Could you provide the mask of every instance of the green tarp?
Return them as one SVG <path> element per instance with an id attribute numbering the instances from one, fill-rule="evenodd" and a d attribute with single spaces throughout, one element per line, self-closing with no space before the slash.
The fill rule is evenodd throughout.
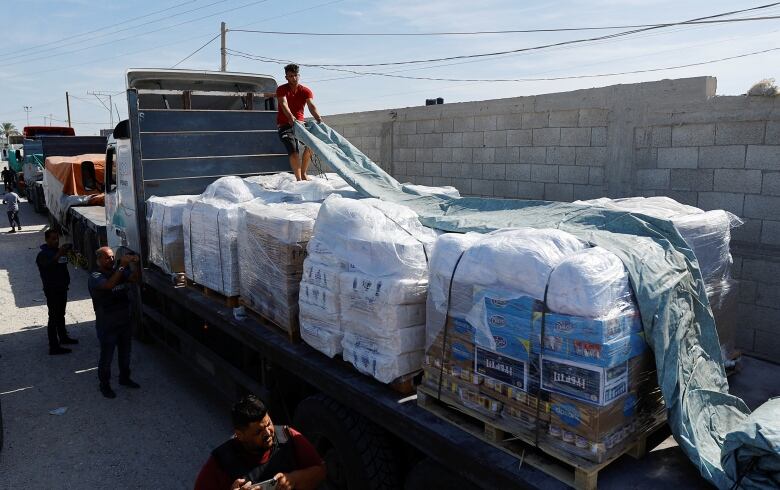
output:
<path id="1" fill-rule="evenodd" d="M 471 198 L 454 198 L 441 195 L 422 196 L 411 193 L 340 135 L 324 124 L 297 125 L 294 133 L 316 155 L 363 195 L 403 204 L 416 211 L 425 226 L 449 232 L 484 232 L 513 227 L 559 228 L 592 244 L 606 248 L 619 256 L 627 269 L 640 311 L 647 341 L 655 355 L 660 385 L 667 407 L 669 424 L 678 443 L 706 479 L 721 488 L 780 488 L 780 398 L 771 399 L 752 414 L 742 400 L 729 394 L 716 329 L 695 255 L 669 221 L 639 214 L 558 202 Z"/>

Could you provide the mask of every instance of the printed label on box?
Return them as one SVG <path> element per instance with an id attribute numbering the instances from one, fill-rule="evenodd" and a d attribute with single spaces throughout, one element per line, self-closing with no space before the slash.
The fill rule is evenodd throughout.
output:
<path id="1" fill-rule="evenodd" d="M 526 362 L 478 347 L 476 347 L 476 363 L 475 371 L 482 375 L 507 384 L 526 391 L 527 373 L 528 366 Z"/>

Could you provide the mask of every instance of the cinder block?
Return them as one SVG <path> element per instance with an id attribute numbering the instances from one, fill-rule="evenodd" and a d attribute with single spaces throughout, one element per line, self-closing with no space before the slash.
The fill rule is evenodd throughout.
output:
<path id="1" fill-rule="evenodd" d="M 544 199 L 552 201 L 570 202 L 574 200 L 573 186 L 572 184 L 552 183 L 546 183 L 545 188 Z"/>
<path id="2" fill-rule="evenodd" d="M 533 129 L 533 146 L 555 146 L 560 144 L 561 136 L 561 128 L 541 128 L 539 129 Z"/>
<path id="3" fill-rule="evenodd" d="M 658 168 L 688 168 L 690 169 L 697 168 L 698 164 L 698 148 L 694 147 L 686 147 L 682 148 L 658 148 L 658 160 L 657 162 Z"/>
<path id="4" fill-rule="evenodd" d="M 680 203 L 692 206 L 697 206 L 698 200 L 698 192 L 692 191 L 680 191 L 673 190 L 669 191 L 660 192 L 659 195 L 664 195 L 675 200 Z"/>
<path id="5" fill-rule="evenodd" d="M 706 146 L 715 144 L 715 124 L 685 124 L 672 127 L 672 146 L 677 147 Z"/>
<path id="6" fill-rule="evenodd" d="M 738 241 L 753 244 L 760 242 L 762 224 L 762 220 L 750 218 L 743 218 L 743 224 L 731 231 L 732 242 Z"/>
<path id="7" fill-rule="evenodd" d="M 551 111 L 549 114 L 549 127 L 577 127 L 579 118 L 579 110 L 564 110 L 562 111 Z"/>
<path id="8" fill-rule="evenodd" d="M 407 136 L 407 146 L 410 148 L 424 148 L 424 135 L 420 134 L 411 134 Z"/>
<path id="9" fill-rule="evenodd" d="M 515 114 L 501 115 L 497 117 L 497 130 L 507 130 L 522 129 L 522 114 L 520 113 Z"/>
<path id="10" fill-rule="evenodd" d="M 432 185 L 437 187 L 448 186 L 452 185 L 452 180 L 454 179 L 447 177 L 444 176 L 440 177 L 433 177 L 432 180 Z"/>
<path id="11" fill-rule="evenodd" d="M 474 131 L 474 116 L 467 116 L 469 117 L 455 118 L 453 122 L 453 132 L 470 132 Z"/>
<path id="12" fill-rule="evenodd" d="M 474 131 L 495 131 L 497 128 L 497 116 L 493 115 L 488 115 L 484 116 L 474 116 Z"/>
<path id="13" fill-rule="evenodd" d="M 427 176 L 418 176 L 413 179 L 413 183 L 419 185 L 432 186 L 433 184 L 433 177 Z"/>
<path id="14" fill-rule="evenodd" d="M 445 147 L 463 147 L 463 133 L 444 133 L 443 136 L 442 145 Z"/>
<path id="15" fill-rule="evenodd" d="M 486 131 L 484 134 L 484 145 L 488 147 L 503 147 L 507 146 L 507 134 L 505 130 L 499 131 Z"/>
<path id="16" fill-rule="evenodd" d="M 780 212 L 778 212 L 777 220 L 763 220 L 761 238 L 761 243 L 772 245 L 780 245 L 780 220 Z M 780 297 L 778 297 L 777 305 L 780 305 Z M 780 293 L 780 289 L 776 291 Z"/>
<path id="17" fill-rule="evenodd" d="M 609 110 L 605 109 L 580 109 L 579 114 L 579 127 L 603 126 L 607 126 L 609 121 Z"/>
<path id="18" fill-rule="evenodd" d="M 519 163 L 542 164 L 546 163 L 546 148 L 542 147 L 520 147 L 519 150 L 518 159 Z"/>
<path id="19" fill-rule="evenodd" d="M 744 212 L 744 217 L 751 218 L 775 220 L 780 219 L 780 197 L 774 196 L 750 195 L 745 195 Z"/>
<path id="20" fill-rule="evenodd" d="M 759 329 L 755 329 L 754 352 L 773 360 L 774 361 L 780 361 L 780 335 L 776 332 L 769 332 Z M 773 314 L 773 318 L 776 325 L 780 325 L 778 310 L 774 310 L 777 312 Z"/>
<path id="21" fill-rule="evenodd" d="M 484 133 L 480 131 L 481 132 L 463 132 L 463 147 L 484 147 Z"/>
<path id="22" fill-rule="evenodd" d="M 493 183 L 494 197 L 513 198 L 518 198 L 518 183 L 514 181 L 499 180 Z"/>
<path id="23" fill-rule="evenodd" d="M 415 150 L 408 148 L 400 148 L 396 151 L 398 151 L 398 161 L 415 161 Z"/>
<path id="24" fill-rule="evenodd" d="M 443 146 L 443 134 L 424 134 L 424 146 L 427 148 L 439 148 Z"/>
<path id="25" fill-rule="evenodd" d="M 589 200 L 604 197 L 607 193 L 606 187 L 602 185 L 573 185 L 574 191 L 573 200 Z"/>
<path id="26" fill-rule="evenodd" d="M 589 181 L 589 167 L 564 165 L 559 167 L 559 174 L 558 178 L 560 183 L 565 184 L 587 184 Z"/>
<path id="27" fill-rule="evenodd" d="M 495 148 L 473 148 L 473 159 L 474 163 L 495 163 Z"/>
<path id="28" fill-rule="evenodd" d="M 345 126 L 342 133 L 344 136 L 348 138 L 357 137 L 359 128 L 357 125 L 352 125 L 348 126 Z M 413 129 L 412 132 L 406 134 L 411 134 L 415 132 Z"/>
<path id="29" fill-rule="evenodd" d="M 531 146 L 532 142 L 532 130 L 528 129 L 529 130 L 507 130 L 507 146 Z"/>
<path id="30" fill-rule="evenodd" d="M 483 179 L 496 180 L 502 180 L 506 178 L 506 168 L 505 164 L 497 164 L 493 163 L 483 165 Z"/>
<path id="31" fill-rule="evenodd" d="M 530 199 L 539 200 L 544 198 L 544 190 L 545 184 L 537 182 L 518 182 L 518 198 L 525 199 Z"/>
<path id="32" fill-rule="evenodd" d="M 635 148 L 650 148 L 671 147 L 672 130 L 671 126 L 650 126 L 648 127 L 639 127 L 635 129 Z"/>
<path id="33" fill-rule="evenodd" d="M 452 156 L 453 162 L 466 163 L 473 162 L 473 148 L 452 148 L 453 152 Z"/>
<path id="34" fill-rule="evenodd" d="M 734 145 L 757 144 L 762 144 L 764 140 L 765 121 L 752 121 L 750 122 L 719 122 L 716 126 L 716 144 L 721 145 Z"/>
<path id="35" fill-rule="evenodd" d="M 550 165 L 531 165 L 531 181 L 535 182 L 556 183 L 558 182 L 558 166 Z"/>
<path id="36" fill-rule="evenodd" d="M 447 162 L 442 162 L 441 164 L 442 172 L 441 170 L 442 177 L 453 178 L 461 178 L 461 164 L 457 163 Z"/>
<path id="37" fill-rule="evenodd" d="M 416 127 L 416 131 L 418 134 L 433 133 L 435 125 L 435 120 L 431 119 L 429 120 L 425 120 L 417 121 Z"/>
<path id="38" fill-rule="evenodd" d="M 604 169 L 601 167 L 589 167 L 589 179 L 588 183 L 592 186 L 595 185 L 600 186 L 605 183 L 605 178 Z"/>
<path id="39" fill-rule="evenodd" d="M 528 113 L 523 113 L 522 118 L 522 128 L 525 129 L 543 128 L 548 127 L 549 117 L 549 112 L 530 112 Z"/>
<path id="40" fill-rule="evenodd" d="M 701 168 L 745 168 L 745 158 L 746 148 L 743 144 L 742 146 L 707 146 L 699 148 L 699 155 L 698 166 Z"/>
<path id="41" fill-rule="evenodd" d="M 767 121 L 766 126 L 765 144 L 769 145 L 780 145 L 780 121 Z"/>
<path id="42" fill-rule="evenodd" d="M 656 189 L 665 190 L 669 188 L 670 180 L 670 171 L 667 169 L 643 169 L 637 170 L 636 177 L 637 181 L 636 184 L 638 189 L 645 190 L 652 190 Z"/>
<path id="43" fill-rule="evenodd" d="M 519 156 L 519 149 L 516 147 L 505 147 L 501 148 L 495 148 L 495 159 L 496 163 L 517 163 Z"/>
<path id="44" fill-rule="evenodd" d="M 634 162 L 637 169 L 652 169 L 657 168 L 657 156 L 658 148 L 639 148 L 634 151 Z"/>
<path id="45" fill-rule="evenodd" d="M 575 165 L 576 150 L 575 147 L 557 146 L 551 146 L 547 148 L 547 154 L 546 163 L 552 165 Z"/>
<path id="46" fill-rule="evenodd" d="M 420 148 L 415 150 L 415 160 L 418 162 L 431 162 L 433 159 L 433 150 L 430 148 Z"/>
<path id="47" fill-rule="evenodd" d="M 780 172 L 764 172 L 763 176 L 763 180 L 761 193 L 765 195 L 769 195 L 780 196 Z"/>
<path id="48" fill-rule="evenodd" d="M 699 195 L 698 207 L 705 210 L 717 210 L 721 209 L 732 212 L 738 216 L 742 216 L 745 196 L 743 194 L 720 192 L 700 192 Z"/>
<path id="49" fill-rule="evenodd" d="M 508 164 L 505 166 L 506 170 L 506 180 L 525 181 L 529 181 L 531 173 L 531 164 Z"/>
<path id="50" fill-rule="evenodd" d="M 587 127 L 585 128 L 561 128 L 560 145 L 563 146 L 590 146 L 592 133 L 592 129 Z"/>
<path id="51" fill-rule="evenodd" d="M 394 162 L 391 174 L 397 179 L 399 179 L 398 175 L 407 175 L 407 168 L 408 162 Z"/>
<path id="52" fill-rule="evenodd" d="M 776 262 L 767 260 L 744 258 L 743 262 L 741 278 L 771 285 L 780 285 L 780 262 Z M 766 287 L 761 285 L 758 287 Z"/>
<path id="53" fill-rule="evenodd" d="M 433 155 L 432 162 L 453 162 L 453 148 L 433 148 Z"/>
<path id="54" fill-rule="evenodd" d="M 460 174 L 463 178 L 478 179 L 482 179 L 482 164 L 467 163 L 463 163 L 461 166 L 461 170 Z"/>
<path id="55" fill-rule="evenodd" d="M 607 127 L 592 127 L 591 130 L 591 139 L 590 146 L 607 146 Z"/>
<path id="56" fill-rule="evenodd" d="M 439 133 L 452 133 L 454 129 L 454 120 L 449 118 L 443 118 L 441 119 L 436 119 L 434 125 L 434 132 Z"/>
<path id="57" fill-rule="evenodd" d="M 754 168 L 768 170 L 780 170 L 780 146 L 765 146 L 749 145 L 747 151 L 746 164 L 744 165 L 748 168 Z"/>
<path id="58" fill-rule="evenodd" d="M 471 195 L 471 179 L 457 178 L 453 178 L 451 185 L 455 187 L 459 191 L 461 195 Z"/>
<path id="59" fill-rule="evenodd" d="M 423 162 L 408 162 L 407 167 L 406 174 L 411 177 L 416 176 L 421 176 L 424 174 L 423 169 Z"/>
<path id="60" fill-rule="evenodd" d="M 576 147 L 576 165 L 595 166 L 604 166 L 607 161 L 607 147 Z"/>
<path id="61" fill-rule="evenodd" d="M 473 179 L 471 185 L 472 194 L 474 195 L 492 197 L 494 194 L 494 190 L 493 186 L 494 182 L 490 180 L 477 179 Z"/>
<path id="62" fill-rule="evenodd" d="M 359 126 L 359 136 L 378 137 L 382 137 L 382 124 L 364 124 Z"/>
<path id="63" fill-rule="evenodd" d="M 442 176 L 442 167 L 441 163 L 429 162 L 423 163 L 424 172 L 423 172 L 425 176 L 438 177 Z"/>
<path id="64" fill-rule="evenodd" d="M 726 192 L 739 192 L 749 194 L 760 194 L 762 186 L 762 174 L 761 170 L 732 169 L 716 169 L 714 176 L 714 190 Z"/>
<path id="65" fill-rule="evenodd" d="M 670 176 L 670 186 L 672 190 L 683 191 L 713 191 L 714 174 L 714 170 L 690 169 L 672 169 Z"/>

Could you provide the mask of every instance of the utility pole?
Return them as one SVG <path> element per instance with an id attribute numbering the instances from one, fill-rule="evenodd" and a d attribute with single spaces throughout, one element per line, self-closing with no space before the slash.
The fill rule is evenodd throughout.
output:
<path id="1" fill-rule="evenodd" d="M 67 91 L 66 92 L 66 105 L 67 111 L 68 127 L 72 127 L 71 121 L 71 117 L 69 99 L 69 95 Z"/>
<path id="2" fill-rule="evenodd" d="M 225 72 L 227 67 L 226 58 L 226 33 L 227 31 L 225 22 L 221 22 L 221 51 L 220 49 L 221 56 L 221 60 L 220 71 Z"/>
<path id="3" fill-rule="evenodd" d="M 24 109 L 26 113 L 27 126 L 29 126 L 30 125 L 29 120 L 29 112 L 31 111 L 32 107 L 30 106 L 24 106 Z"/>
<path id="4" fill-rule="evenodd" d="M 51 112 L 48 116 L 49 122 L 48 126 L 52 126 L 53 116 L 53 115 Z M 44 126 L 45 124 L 45 119 L 46 119 L 44 115 Z"/>
<path id="5" fill-rule="evenodd" d="M 110 92 L 104 91 L 94 91 L 90 92 L 87 92 L 87 94 L 95 96 L 100 103 L 109 111 L 111 128 L 115 127 L 114 126 L 113 121 L 113 107 L 112 98 L 114 94 Z M 103 97 L 107 97 L 109 102 L 107 106 L 103 100 Z"/>

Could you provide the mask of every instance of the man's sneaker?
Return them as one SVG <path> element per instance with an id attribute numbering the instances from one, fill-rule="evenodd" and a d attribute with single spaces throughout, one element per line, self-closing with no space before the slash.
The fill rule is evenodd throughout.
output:
<path id="1" fill-rule="evenodd" d="M 99 389 L 101 393 L 105 398 L 112 399 L 116 398 L 116 394 L 109 385 L 100 385 Z"/>
<path id="2" fill-rule="evenodd" d="M 16 233 L 16 229 L 14 228 L 13 228 L 8 232 L 11 233 Z"/>
<path id="3" fill-rule="evenodd" d="M 22 228 L 23 227 L 19 226 L 17 227 L 20 232 L 22 229 Z"/>
<path id="4" fill-rule="evenodd" d="M 50 355 L 55 355 L 68 354 L 72 352 L 72 350 L 64 347 L 56 346 L 58 347 L 50 347 L 49 354 Z"/>
<path id="5" fill-rule="evenodd" d="M 69 337 L 65 337 L 64 339 L 60 340 L 60 344 L 69 345 L 74 345 L 79 343 L 80 342 L 76 339 Z"/>
<path id="6" fill-rule="evenodd" d="M 128 378 L 124 379 L 120 379 L 119 384 L 130 388 L 136 389 L 140 388 L 140 385 L 132 380 Z"/>

